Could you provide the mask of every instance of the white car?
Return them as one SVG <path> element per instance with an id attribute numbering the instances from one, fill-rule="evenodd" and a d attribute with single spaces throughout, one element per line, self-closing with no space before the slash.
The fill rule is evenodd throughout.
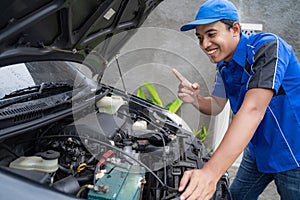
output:
<path id="1" fill-rule="evenodd" d="M 143 199 L 147 200 L 172 199 L 179 199 L 178 186 L 184 171 L 202 167 L 209 157 L 204 145 L 173 116 L 163 108 L 141 99 L 136 96 L 101 83 L 101 78 L 108 63 L 141 25 L 152 10 L 159 4 L 161 0 L 49 0 L 31 1 L 15 0 L 8 1 L 1 0 L 0 40 L 0 198 L 13 200 L 18 199 L 26 200 L 41 199 L 45 200 L 62 199 L 87 199 L 91 200 L 110 199 Z M 219 182 L 214 199 L 231 199 L 228 190 L 228 177 L 226 173 Z"/>

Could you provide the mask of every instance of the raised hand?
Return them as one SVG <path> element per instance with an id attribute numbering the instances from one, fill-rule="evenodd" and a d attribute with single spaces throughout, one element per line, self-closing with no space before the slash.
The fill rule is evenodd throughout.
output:
<path id="1" fill-rule="evenodd" d="M 193 84 L 186 79 L 182 74 L 175 69 L 172 69 L 173 72 L 180 82 L 179 86 L 178 87 L 178 97 L 183 101 L 187 103 L 192 103 L 197 102 L 197 95 L 198 95 L 200 91 L 200 87 L 198 83 L 193 83 Z"/>

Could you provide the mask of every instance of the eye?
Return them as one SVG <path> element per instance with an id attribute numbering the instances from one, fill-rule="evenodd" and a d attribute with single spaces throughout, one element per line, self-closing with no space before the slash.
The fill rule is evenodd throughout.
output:
<path id="1" fill-rule="evenodd" d="M 197 37 L 200 43 L 201 42 L 203 41 L 203 37 L 197 36 Z"/>
<path id="2" fill-rule="evenodd" d="M 208 36 L 209 37 L 211 38 L 215 36 L 216 34 L 214 31 L 213 33 L 209 33 Z"/>

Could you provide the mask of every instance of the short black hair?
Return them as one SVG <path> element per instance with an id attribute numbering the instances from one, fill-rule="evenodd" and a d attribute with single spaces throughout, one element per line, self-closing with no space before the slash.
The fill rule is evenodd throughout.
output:
<path id="1" fill-rule="evenodd" d="M 220 21 L 225 24 L 228 30 L 230 30 L 230 28 L 232 28 L 235 21 L 233 20 L 224 19 L 220 20 Z"/>

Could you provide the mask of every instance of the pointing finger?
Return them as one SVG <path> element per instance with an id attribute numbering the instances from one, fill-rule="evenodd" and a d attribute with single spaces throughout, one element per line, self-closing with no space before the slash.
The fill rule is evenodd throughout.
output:
<path id="1" fill-rule="evenodd" d="M 186 80 L 184 76 L 179 72 L 175 69 L 172 70 L 176 77 L 182 82 Z"/>

